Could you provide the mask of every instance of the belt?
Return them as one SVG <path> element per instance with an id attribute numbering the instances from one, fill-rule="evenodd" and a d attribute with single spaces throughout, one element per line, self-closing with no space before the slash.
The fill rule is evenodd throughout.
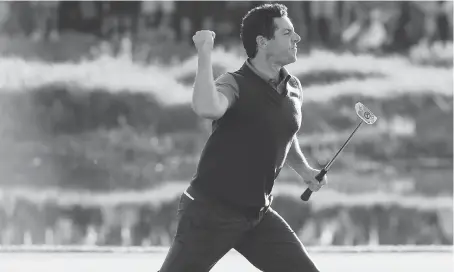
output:
<path id="1" fill-rule="evenodd" d="M 237 211 L 249 217 L 261 216 L 265 214 L 269 209 L 271 205 L 273 200 L 273 196 L 271 194 L 269 197 L 266 205 L 261 207 L 250 207 L 238 206 L 231 203 L 228 203 L 224 201 L 210 197 L 203 193 L 199 190 L 195 188 L 191 185 L 183 192 L 186 196 L 193 200 L 199 200 L 204 202 L 208 202 L 208 203 L 221 205 L 226 207 Z"/>

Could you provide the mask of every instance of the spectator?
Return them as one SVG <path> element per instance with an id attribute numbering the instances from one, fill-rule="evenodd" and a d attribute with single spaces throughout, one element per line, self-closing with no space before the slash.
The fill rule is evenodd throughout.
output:
<path id="1" fill-rule="evenodd" d="M 381 12 L 377 9 L 371 11 L 367 26 L 365 27 L 364 31 L 358 41 L 358 48 L 362 51 L 375 51 L 380 50 L 385 43 L 386 42 L 387 34 L 384 24 L 381 19 Z"/>
<path id="2" fill-rule="evenodd" d="M 449 39 L 449 32 L 450 32 L 449 28 L 448 13 L 447 15 L 448 10 L 451 10 L 452 12 L 452 8 L 448 9 L 448 4 L 446 2 L 448 1 L 439 1 L 438 4 L 436 15 L 436 31 L 437 35 L 436 39 L 441 41 L 445 44 Z"/>
<path id="3" fill-rule="evenodd" d="M 392 48 L 398 52 L 402 52 L 409 49 L 411 36 L 409 32 L 410 32 L 411 17 L 411 2 L 400 2 L 400 14 L 397 23 L 396 28 L 393 34 L 392 41 Z"/>
<path id="4" fill-rule="evenodd" d="M 0 31 L 4 32 L 3 31 L 4 25 L 6 24 L 10 16 L 11 9 L 10 8 L 10 3 L 6 2 L 0 2 Z"/>
<path id="5" fill-rule="evenodd" d="M 318 37 L 320 42 L 322 46 L 330 46 L 332 41 L 333 27 L 333 23 L 335 23 L 336 3 L 331 1 L 314 1 L 311 6 L 311 10 L 312 14 L 315 19 L 316 29 L 316 33 L 318 33 Z"/>
<path id="6" fill-rule="evenodd" d="M 346 47 L 355 47 L 356 44 L 360 36 L 366 27 L 369 25 L 370 21 L 367 15 L 364 11 L 360 10 L 356 12 L 357 18 L 343 31 L 342 36 L 342 42 L 348 46 Z"/>
<path id="7" fill-rule="evenodd" d="M 31 3 L 34 17 L 35 27 L 31 36 L 33 41 L 39 41 L 43 39 L 47 39 L 53 41 L 59 41 L 58 24 L 58 11 L 59 1 L 33 1 L 29 3 Z"/>

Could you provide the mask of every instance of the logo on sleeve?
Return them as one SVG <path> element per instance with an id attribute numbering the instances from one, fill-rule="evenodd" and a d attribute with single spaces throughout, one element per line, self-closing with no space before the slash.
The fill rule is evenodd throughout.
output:
<path id="1" fill-rule="evenodd" d="M 288 88 L 289 95 L 290 97 L 294 97 L 300 99 L 302 99 L 301 95 L 302 95 L 301 91 L 300 86 L 297 79 L 292 76 L 289 80 L 288 83 L 287 90 Z"/>
<path id="2" fill-rule="evenodd" d="M 296 79 L 292 76 L 289 80 L 288 82 L 290 85 L 291 86 L 295 88 L 299 88 L 299 85 Z"/>

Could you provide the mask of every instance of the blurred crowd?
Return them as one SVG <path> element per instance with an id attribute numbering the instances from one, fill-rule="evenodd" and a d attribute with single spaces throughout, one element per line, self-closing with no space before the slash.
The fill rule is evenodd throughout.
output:
<path id="1" fill-rule="evenodd" d="M 240 22 L 246 11 L 263 2 L 257 1 L 32 1 L 28 2 L 9 1 L 0 3 L 0 32 L 9 35 L 24 35 L 36 41 L 44 39 L 58 41 L 62 32 L 73 31 L 92 34 L 103 39 L 117 40 L 126 35 L 134 40 L 144 38 L 153 42 L 190 42 L 193 34 L 197 29 L 211 29 L 217 31 L 217 42 L 229 44 L 232 40 L 238 42 Z M 294 22 L 295 28 L 304 38 L 306 44 L 332 48 L 347 47 L 353 50 L 380 52 L 408 50 L 411 46 L 421 42 L 430 44 L 436 41 L 452 41 L 452 1 L 435 1 L 421 2 L 401 1 L 397 2 L 385 1 L 381 2 L 345 1 L 281 1 L 289 7 L 290 16 Z"/>
<path id="2" fill-rule="evenodd" d="M 0 245 L 85 245 L 108 246 L 169 246 L 176 229 L 176 213 L 177 199 L 160 205 L 118 203 L 116 206 L 102 204 L 93 206 L 82 204 L 68 206 L 20 199 L 13 201 L 0 198 Z M 368 206 L 351 206 L 337 205 L 319 210 L 278 195 L 273 208 L 281 213 L 306 245 L 426 245 L 452 245 L 452 213 L 451 209 L 426 210 L 395 205 L 379 204 Z"/>

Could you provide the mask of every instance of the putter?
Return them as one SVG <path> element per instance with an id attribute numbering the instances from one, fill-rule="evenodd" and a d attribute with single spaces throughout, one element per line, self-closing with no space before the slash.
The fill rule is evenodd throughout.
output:
<path id="1" fill-rule="evenodd" d="M 360 119 L 361 119 L 359 123 L 351 134 L 346 141 L 339 150 L 323 169 L 317 174 L 315 178 L 320 182 L 321 182 L 323 178 L 329 170 L 331 166 L 337 157 L 340 153 L 350 141 L 353 136 L 363 123 L 369 124 L 370 125 L 376 122 L 377 118 L 370 110 L 358 101 L 355 105 L 355 110 Z M 311 196 L 312 192 L 308 187 L 301 196 L 302 201 L 308 201 Z"/>

